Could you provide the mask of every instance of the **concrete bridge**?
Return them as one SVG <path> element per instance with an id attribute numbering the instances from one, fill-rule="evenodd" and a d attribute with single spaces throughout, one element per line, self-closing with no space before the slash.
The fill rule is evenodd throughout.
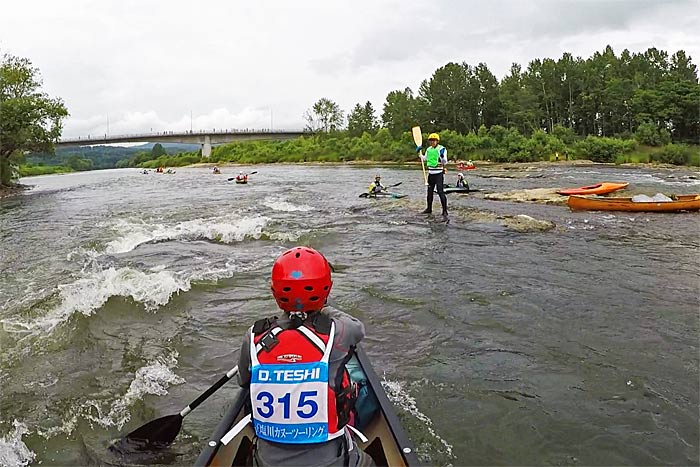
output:
<path id="1" fill-rule="evenodd" d="M 56 147 L 99 145 L 117 143 L 147 142 L 152 143 L 172 143 L 199 144 L 202 149 L 202 157 L 210 157 L 212 145 L 221 144 L 235 141 L 258 140 L 286 140 L 312 134 L 302 130 L 240 129 L 225 129 L 215 130 L 188 131 L 176 132 L 172 131 L 138 134 L 116 135 L 90 135 L 86 137 L 70 138 L 64 138 L 55 144 Z"/>

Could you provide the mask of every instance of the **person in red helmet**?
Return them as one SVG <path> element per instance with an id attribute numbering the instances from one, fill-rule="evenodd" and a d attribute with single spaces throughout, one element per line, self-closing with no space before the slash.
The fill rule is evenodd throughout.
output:
<path id="1" fill-rule="evenodd" d="M 364 325 L 358 320 L 325 304 L 332 286 L 330 265 L 322 254 L 310 247 L 295 247 L 281 254 L 272 266 L 271 291 L 279 308 L 285 312 L 281 318 L 274 317 L 257 320 L 243 338 L 239 360 L 239 385 L 250 388 L 253 423 L 258 440 L 254 453 L 256 466 L 348 466 L 373 465 L 371 458 L 359 449 L 347 424 L 351 421 L 357 390 L 346 368 L 346 363 L 352 358 L 355 347 L 364 336 Z"/>

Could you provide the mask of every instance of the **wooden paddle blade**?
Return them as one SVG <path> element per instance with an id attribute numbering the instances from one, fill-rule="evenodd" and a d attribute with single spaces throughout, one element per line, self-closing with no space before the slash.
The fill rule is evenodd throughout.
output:
<path id="1" fill-rule="evenodd" d="M 139 428 L 133 431 L 117 442 L 113 445 L 119 452 L 128 452 L 160 449 L 169 445 L 175 440 L 181 428 L 183 417 L 179 414 L 159 418 L 147 423 Z"/>
<path id="2" fill-rule="evenodd" d="M 414 142 L 417 146 L 422 146 L 422 133 L 420 127 L 421 126 L 416 126 L 411 129 Z"/>

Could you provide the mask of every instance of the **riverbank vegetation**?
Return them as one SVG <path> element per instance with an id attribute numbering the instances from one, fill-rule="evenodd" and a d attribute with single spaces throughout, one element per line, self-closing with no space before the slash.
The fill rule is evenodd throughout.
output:
<path id="1" fill-rule="evenodd" d="M 482 127 L 476 132 L 470 132 L 465 135 L 449 130 L 441 132 L 441 143 L 448 148 L 450 160 L 486 160 L 494 162 L 526 162 L 582 159 L 606 163 L 662 163 L 666 164 L 700 166 L 700 145 L 677 143 L 654 145 L 643 144 L 636 137 L 625 139 L 621 138 L 588 136 L 581 138 L 574 135 L 568 138 L 566 128 L 554 127 L 555 133 L 549 134 L 539 129 L 529 136 L 522 135 L 517 129 L 507 129 L 497 125 L 490 128 Z M 210 158 L 202 158 L 199 152 L 190 152 L 151 158 L 146 152 L 123 166 L 154 168 L 159 166 L 174 167 L 203 162 L 249 164 L 272 163 L 376 161 L 412 162 L 417 160 L 410 132 L 405 132 L 395 139 L 385 127 L 374 133 L 365 132 L 360 136 L 352 136 L 343 131 L 329 134 L 320 134 L 288 141 L 260 141 L 232 143 L 214 147 Z"/>
<path id="2" fill-rule="evenodd" d="M 18 169 L 20 177 L 35 176 L 42 175 L 53 174 L 68 173 L 76 171 L 69 167 L 64 166 L 42 165 L 36 165 L 29 164 L 25 165 L 20 165 Z"/>
<path id="3" fill-rule="evenodd" d="M 671 55 L 652 47 L 639 54 L 624 50 L 618 57 L 610 46 L 586 59 L 565 53 L 558 59 L 533 59 L 526 68 L 514 63 L 504 79 L 498 80 L 486 64 L 448 63 L 421 82 L 416 93 L 410 88 L 388 92 L 380 116 L 370 102 L 356 104 L 347 114 L 331 99 L 322 97 L 303 114 L 309 136 L 287 141 L 259 141 L 232 143 L 214 147 L 210 158 L 202 159 L 200 150 L 169 155 L 156 144 L 151 150 L 116 158 L 113 151 L 108 161 L 85 151 L 74 154 L 80 159 L 90 159 L 92 167 L 83 162 L 81 168 L 182 166 L 200 162 L 248 164 L 282 162 L 417 161 L 409 129 L 419 124 L 425 133 L 438 132 L 451 160 L 487 160 L 495 162 L 526 162 L 582 159 L 606 163 L 659 163 L 700 166 L 700 86 L 697 67 L 682 49 Z M 54 111 L 43 123 L 58 122 L 38 140 L 42 144 L 60 130 L 60 119 L 67 114 L 59 101 L 52 101 L 44 97 L 43 106 Z M 26 62 L 8 61 L 30 77 L 37 73 Z M 15 147 L 14 154 L 21 150 L 37 150 L 28 143 L 22 148 Z M 82 170 L 62 161 L 55 164 Z M 8 160 L 4 146 L 0 162 Z"/>

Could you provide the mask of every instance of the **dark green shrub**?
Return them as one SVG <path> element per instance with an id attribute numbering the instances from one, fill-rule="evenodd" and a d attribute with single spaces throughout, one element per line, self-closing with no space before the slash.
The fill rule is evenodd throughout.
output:
<path id="1" fill-rule="evenodd" d="M 658 152 L 653 155 L 653 160 L 664 163 L 667 163 L 677 165 L 685 165 L 690 163 L 693 152 L 689 146 L 684 144 L 667 144 Z"/>

